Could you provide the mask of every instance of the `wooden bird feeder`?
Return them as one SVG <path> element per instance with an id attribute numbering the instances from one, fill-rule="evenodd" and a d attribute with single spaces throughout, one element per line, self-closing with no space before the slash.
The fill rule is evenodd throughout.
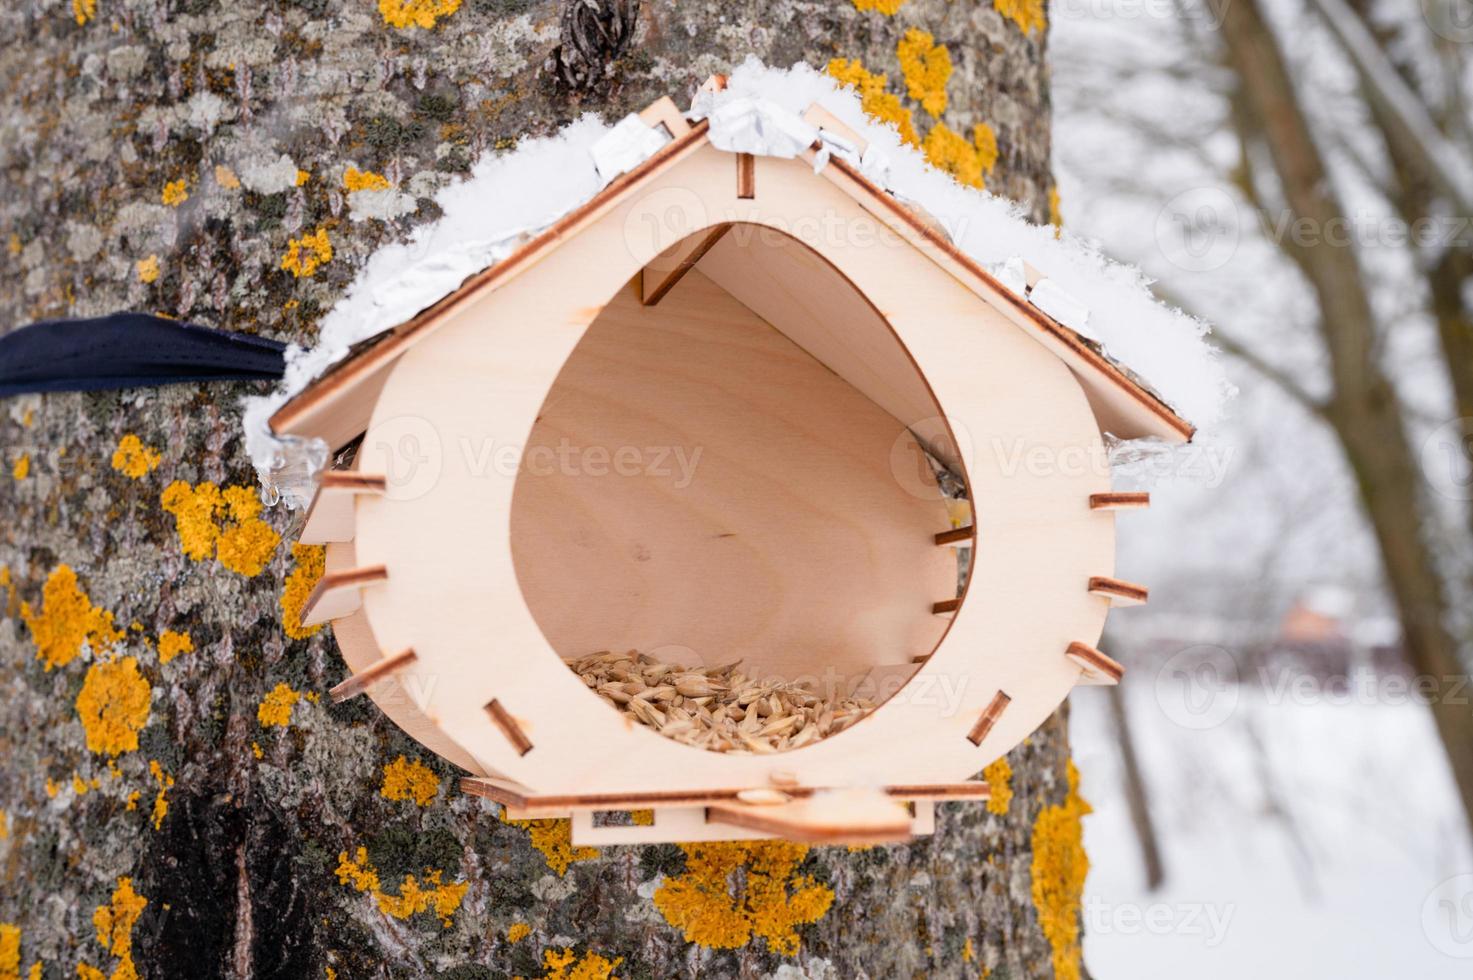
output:
<path id="1" fill-rule="evenodd" d="M 462 789 L 504 803 L 511 817 L 571 816 L 578 845 L 781 837 L 814 842 L 892 841 L 931 830 L 935 801 L 987 799 L 977 773 L 1033 732 L 1076 684 L 1116 683 L 1122 667 L 1095 647 L 1111 605 L 1145 601 L 1146 588 L 1114 578 L 1114 510 L 1146 505 L 1145 494 L 1112 493 L 1108 472 L 1049 461 L 1103 457 L 1102 433 L 1185 442 L 1192 427 L 1088 342 L 991 277 L 933 225 L 836 156 L 815 174 L 814 157 L 782 159 L 723 152 L 664 99 L 640 115 L 672 138 L 653 156 L 458 290 L 334 368 L 273 415 L 273 431 L 357 448 L 350 467 L 324 473 L 300 540 L 327 545 L 327 572 L 309 601 L 305 622 L 329 622 L 353 675 L 333 692 L 337 699 L 365 692 L 414 739 L 469 772 Z M 842 733 L 784 753 L 717 753 L 677 743 L 607 707 L 563 660 L 622 649 L 657 651 L 690 665 L 740 661 L 751 672 L 854 686 L 884 678 L 899 692 Z M 954 528 L 931 459 L 963 480 L 976 515 L 971 525 Z M 607 825 L 599 813 L 649 808 L 652 825 Z M 816 107 L 807 120 L 856 144 L 864 141 Z M 962 548 L 973 553 L 959 588 Z"/>

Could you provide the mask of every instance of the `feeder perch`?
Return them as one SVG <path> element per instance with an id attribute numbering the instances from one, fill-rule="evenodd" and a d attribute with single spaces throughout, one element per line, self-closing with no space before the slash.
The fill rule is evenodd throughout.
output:
<path id="1" fill-rule="evenodd" d="M 270 419 L 275 434 L 320 439 L 352 464 L 324 474 L 301 539 L 327 545 L 327 571 L 309 601 L 304 622 L 329 622 L 353 675 L 331 693 L 335 700 L 365 692 L 411 736 L 467 772 L 462 790 L 503 803 L 511 817 L 571 817 L 577 845 L 780 837 L 813 842 L 888 842 L 931 831 L 935 802 L 988 798 L 975 774 L 1030 734 L 1077 684 L 1115 683 L 1121 666 L 1094 648 L 1111 605 L 1145 601 L 1146 588 L 1114 578 L 1114 510 L 1147 505 L 1146 495 L 1112 492 L 1108 472 L 1029 461 L 1103 457 L 1102 433 L 1183 443 L 1193 428 L 1096 347 L 993 277 L 952 243 L 934 222 L 869 181 L 854 162 L 865 142 L 817 105 L 804 118 L 824 136 L 796 160 L 723 151 L 664 99 L 639 116 L 665 144 L 552 226 L 300 391 Z M 742 661 L 742 671 L 851 692 L 867 684 L 894 695 L 842 732 L 783 753 L 715 753 L 675 742 L 609 708 L 564 662 L 604 650 L 639 650 L 688 667 Z M 937 470 L 964 482 L 973 523 L 953 528 Z M 652 808 L 652 825 L 600 826 L 598 813 Z"/>

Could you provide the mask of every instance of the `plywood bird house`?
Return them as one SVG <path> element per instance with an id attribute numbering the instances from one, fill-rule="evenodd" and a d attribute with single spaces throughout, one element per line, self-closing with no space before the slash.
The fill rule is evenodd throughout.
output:
<path id="1" fill-rule="evenodd" d="M 1095 648 L 1111 605 L 1145 601 L 1146 588 L 1114 578 L 1115 510 L 1147 503 L 1143 494 L 1113 493 L 1103 460 L 1102 433 L 1184 442 L 1192 428 L 1112 360 L 956 249 L 939 227 L 818 144 L 795 160 L 725 151 L 663 99 L 639 117 L 666 138 L 661 148 L 555 224 L 297 394 L 270 421 L 277 434 L 319 438 L 352 463 L 324 474 L 301 540 L 327 544 L 327 572 L 308 603 L 307 622 L 330 622 L 352 675 L 334 695 L 367 694 L 413 738 L 467 771 L 463 789 L 503 802 L 512 816 L 572 816 L 576 844 L 784 837 L 810 841 L 891 841 L 931 829 L 935 801 L 986 799 L 978 772 L 1030 734 L 1078 683 L 1115 683 L 1122 668 Z M 719 752 L 673 740 L 615 708 L 566 664 L 602 652 L 640 651 L 679 676 L 738 661 L 744 677 L 806 683 L 823 697 L 869 692 L 879 706 L 828 737 L 804 736 L 787 752 L 741 743 Z M 712 706 L 690 690 L 651 702 L 665 722 Z M 768 712 L 745 729 L 808 728 L 752 701 L 729 715 Z M 863 151 L 863 140 L 816 107 L 807 122 Z M 603 822 L 599 812 L 653 809 L 652 823 Z"/>

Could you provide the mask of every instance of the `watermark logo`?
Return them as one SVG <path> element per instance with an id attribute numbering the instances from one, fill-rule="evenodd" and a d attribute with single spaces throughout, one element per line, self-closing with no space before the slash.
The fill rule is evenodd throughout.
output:
<path id="1" fill-rule="evenodd" d="M 1433 32 L 1442 38 L 1460 44 L 1473 43 L 1473 0 L 1420 0 L 1424 19 Z"/>
<path id="2" fill-rule="evenodd" d="M 1431 433 L 1422 445 L 1420 455 L 1422 468 L 1429 483 L 1437 493 L 1455 500 L 1473 500 L 1473 418 L 1457 418 L 1444 423 Z"/>
<path id="3" fill-rule="evenodd" d="M 1234 656 L 1225 648 L 1204 644 L 1186 648 L 1173 655 L 1162 666 L 1155 677 L 1155 695 L 1162 712 L 1178 726 L 1191 730 L 1209 730 L 1226 722 L 1236 711 L 1240 694 L 1238 665 Z"/>
<path id="4" fill-rule="evenodd" d="M 684 187 L 668 186 L 655 189 L 641 196 L 626 214 L 622 231 L 625 245 L 631 256 L 641 260 L 647 260 L 669 246 L 697 232 L 711 224 L 704 200 L 694 191 Z"/>
<path id="5" fill-rule="evenodd" d="M 1236 253 L 1241 237 L 1241 225 L 1238 207 L 1230 194 L 1218 187 L 1200 187 L 1183 191 L 1169 200 L 1158 214 L 1155 224 L 1155 235 L 1158 247 L 1166 259 L 1179 268 L 1192 272 L 1206 272 L 1218 269 L 1227 264 Z"/>
<path id="6" fill-rule="evenodd" d="M 1237 907 L 1231 904 L 1189 903 L 1113 904 L 1094 897 L 1087 897 L 1084 903 L 1083 916 L 1086 934 L 1098 936 L 1113 935 L 1135 936 L 1139 935 L 1200 937 L 1205 948 L 1216 948 L 1225 940 Z"/>
<path id="7" fill-rule="evenodd" d="M 371 452 L 377 468 L 385 474 L 387 481 L 387 496 L 390 500 L 405 501 L 418 499 L 433 489 L 440 477 L 443 465 L 443 451 L 438 430 L 428 420 L 417 416 L 399 416 L 379 422 L 365 433 L 363 447 Z"/>
<path id="8" fill-rule="evenodd" d="M 1424 934 L 1435 949 L 1446 956 L 1459 959 L 1473 959 L 1473 874 L 1462 874 L 1442 882 L 1428 895 L 1422 906 L 1421 917 Z"/>
<path id="9" fill-rule="evenodd" d="M 969 457 L 972 446 L 970 432 L 957 420 L 935 415 L 899 431 L 890 449 L 889 462 L 890 471 L 895 481 L 907 493 L 922 500 L 936 500 L 939 494 L 936 468 L 919 440 L 924 440 L 937 444 L 953 440 L 963 458 Z"/>

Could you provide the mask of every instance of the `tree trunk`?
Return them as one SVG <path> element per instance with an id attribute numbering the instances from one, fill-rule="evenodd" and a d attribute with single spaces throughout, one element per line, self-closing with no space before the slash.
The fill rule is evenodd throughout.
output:
<path id="1" fill-rule="evenodd" d="M 1085 809 L 1069 791 L 1065 726 L 1058 716 L 1009 758 L 1011 803 L 942 806 L 937 835 L 905 846 L 856 849 L 775 845 L 570 849 L 566 822 L 506 823 L 494 805 L 456 792 L 454 774 L 366 705 L 318 699 L 346 670 L 326 630 L 307 636 L 293 618 L 317 573 L 318 552 L 291 549 L 300 515 L 254 508 L 255 483 L 240 440 L 239 400 L 253 385 L 19 397 L 0 404 L 0 657 L 5 695 L 0 700 L 0 867 L 0 969 L 53 977 L 245 977 L 573 976 L 718 976 L 910 976 L 1079 977 L 1079 815 Z M 1001 152 L 987 183 L 1046 216 L 1051 185 L 1045 37 L 984 6 L 937 0 L 714 2 L 462 0 L 37 0 L 0 9 L 7 45 L 0 53 L 4 182 L 0 330 L 38 319 L 143 310 L 304 344 L 374 247 L 438 216 L 432 194 L 478 159 L 595 110 L 613 119 L 666 93 L 684 105 L 700 82 L 754 54 L 775 65 L 853 57 L 883 75 L 922 135 L 936 123 L 906 91 L 895 47 L 909 28 L 928 30 L 952 57 L 944 121 L 960 135 L 989 122 Z M 383 180 L 401 193 L 405 215 L 354 220 L 348 191 Z M 282 271 L 293 241 L 323 231 L 331 256 L 312 270 Z M 710 884 L 677 926 L 664 883 Z"/>

